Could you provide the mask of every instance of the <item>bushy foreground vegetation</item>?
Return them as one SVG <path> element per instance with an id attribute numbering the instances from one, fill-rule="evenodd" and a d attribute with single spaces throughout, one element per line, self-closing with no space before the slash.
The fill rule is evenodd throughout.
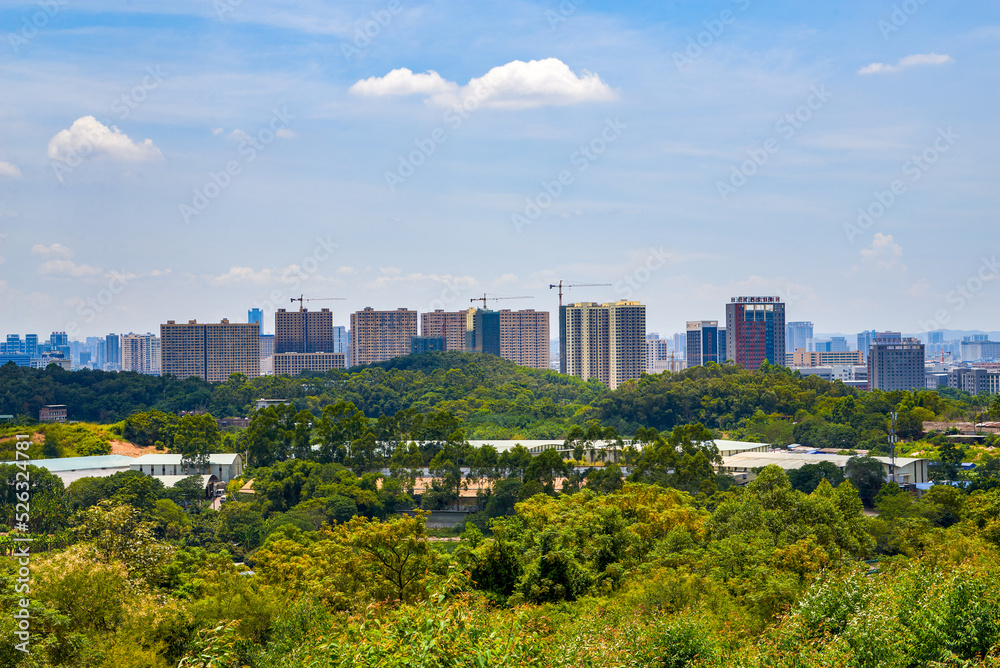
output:
<path id="1" fill-rule="evenodd" d="M 967 493 L 940 485 L 919 501 L 888 484 L 877 495 L 878 518 L 865 515 L 859 495 L 849 480 L 834 487 L 824 478 L 809 495 L 794 488 L 783 470 L 769 466 L 747 488 L 695 495 L 663 485 L 628 482 L 611 493 L 587 487 L 572 493 L 535 495 L 517 503 L 512 514 L 491 519 L 485 532 L 470 523 L 458 539 L 437 540 L 420 511 L 402 516 L 388 511 L 383 500 L 394 493 L 372 488 L 339 465 L 329 464 L 333 477 L 320 470 L 295 482 L 266 471 L 260 495 L 188 516 L 158 489 L 144 495 L 139 474 L 120 474 L 105 483 L 104 500 L 80 500 L 78 485 L 35 494 L 79 502 L 67 521 L 67 541 L 33 557 L 30 595 L 32 654 L 14 650 L 16 561 L 4 558 L 0 626 L 0 662 L 6 666 L 212 667 L 427 666 L 847 666 L 1000 665 L 1000 489 Z M 365 513 L 350 513 L 330 498 L 370 499 Z"/>

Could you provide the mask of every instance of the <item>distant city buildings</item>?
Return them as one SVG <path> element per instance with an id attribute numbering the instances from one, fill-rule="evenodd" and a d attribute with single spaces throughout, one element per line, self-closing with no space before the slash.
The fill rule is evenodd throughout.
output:
<path id="1" fill-rule="evenodd" d="M 740 368 L 756 370 L 766 361 L 784 366 L 786 345 L 785 304 L 781 302 L 779 297 L 769 296 L 742 296 L 732 298 L 730 303 L 726 304 L 726 321 L 727 341 L 726 360 L 732 360 Z"/>
<path id="2" fill-rule="evenodd" d="M 403 308 L 392 311 L 376 311 L 370 306 L 351 315 L 351 365 L 369 364 L 388 360 L 394 357 L 410 354 L 411 337 L 417 336 L 417 312 Z"/>
<path id="3" fill-rule="evenodd" d="M 719 330 L 718 321 L 687 321 L 686 326 L 686 364 L 688 368 L 707 364 L 711 362 L 719 363 Z"/>
<path id="4" fill-rule="evenodd" d="M 561 347 L 561 362 L 565 373 L 587 380 L 594 378 L 614 389 L 627 380 L 638 378 L 646 369 L 645 306 L 634 300 L 600 304 L 584 302 L 562 306 L 560 313 L 560 340 L 566 342 Z"/>
<path id="5" fill-rule="evenodd" d="M 672 362 L 676 361 L 670 350 L 669 340 L 660 338 L 658 333 L 648 333 L 646 337 L 646 373 L 651 374 L 677 370 Z"/>
<path id="6" fill-rule="evenodd" d="M 970 362 L 984 360 L 995 360 L 1000 359 L 1000 342 L 989 341 L 985 336 L 976 340 L 961 342 L 961 361 Z"/>
<path id="7" fill-rule="evenodd" d="M 436 336 L 415 336 L 411 338 L 411 354 L 421 354 L 431 352 L 444 352 L 445 342 L 444 337 Z"/>
<path id="8" fill-rule="evenodd" d="M 241 373 L 249 378 L 260 376 L 260 326 L 256 323 L 231 323 L 224 318 L 219 324 L 201 324 L 194 320 L 184 323 L 177 323 L 171 320 L 160 326 L 162 373 L 184 378 L 194 376 L 210 382 L 226 381 L 232 373 Z"/>
<path id="9" fill-rule="evenodd" d="M 813 367 L 835 365 L 866 365 L 866 357 L 863 351 L 808 351 L 798 348 L 792 355 L 792 367 Z"/>
<path id="10" fill-rule="evenodd" d="M 869 352 L 868 363 L 868 388 L 886 391 L 922 389 L 926 387 L 924 360 L 924 344 L 915 338 L 901 338 L 898 333 L 883 332 L 876 335 Z"/>
<path id="11" fill-rule="evenodd" d="M 808 341 L 813 338 L 814 324 L 808 321 L 789 322 L 786 327 L 786 352 L 792 353 L 799 348 L 809 350 Z"/>

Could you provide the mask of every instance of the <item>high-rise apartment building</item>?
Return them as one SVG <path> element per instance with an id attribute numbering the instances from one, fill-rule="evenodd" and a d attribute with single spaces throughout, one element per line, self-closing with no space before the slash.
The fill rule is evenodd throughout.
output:
<path id="1" fill-rule="evenodd" d="M 720 327 L 718 330 L 718 340 L 719 362 L 723 364 L 726 360 L 727 342 L 727 333 L 726 328 Z"/>
<path id="2" fill-rule="evenodd" d="M 868 364 L 868 388 L 888 391 L 901 390 L 906 391 L 925 388 L 924 344 L 915 338 L 902 338 L 896 333 L 885 333 L 897 336 L 876 336 L 869 351 Z"/>
<path id="3" fill-rule="evenodd" d="M 730 303 L 726 304 L 727 360 L 732 360 L 736 365 L 745 369 L 757 370 L 764 361 L 784 366 L 786 349 L 785 340 L 786 329 L 785 322 L 785 304 L 780 301 L 780 297 L 768 296 L 745 296 L 732 298 Z"/>
<path id="4" fill-rule="evenodd" d="M 376 311 L 370 306 L 351 315 L 351 365 L 358 365 L 374 363 L 409 354 L 412 337 L 417 335 L 417 312 L 403 308 L 392 311 Z"/>
<path id="5" fill-rule="evenodd" d="M 105 359 L 105 367 L 110 370 L 117 370 L 121 368 L 121 361 L 120 338 L 117 334 L 110 333 L 105 338 L 106 342 Z"/>
<path id="6" fill-rule="evenodd" d="M 560 330 L 561 364 L 566 373 L 587 380 L 595 377 L 613 390 L 627 380 L 637 378 L 646 370 L 645 306 L 634 300 L 600 304 L 585 302 L 560 307 Z"/>
<path id="7" fill-rule="evenodd" d="M 217 324 L 201 324 L 193 320 L 185 324 L 170 321 L 160 326 L 161 339 L 162 373 L 184 378 L 195 376 L 211 382 L 226 381 L 232 373 L 241 373 L 248 377 L 260 376 L 260 326 L 256 323 L 230 323 L 226 318 Z"/>
<path id="8" fill-rule="evenodd" d="M 333 331 L 334 352 L 343 353 L 345 356 L 345 367 L 351 366 L 350 351 L 350 334 L 345 326 L 334 326 Z"/>
<path id="9" fill-rule="evenodd" d="M 440 337 L 444 339 L 446 351 L 463 351 L 470 350 L 474 347 L 469 337 L 474 328 L 473 319 L 476 308 L 471 308 L 466 310 L 454 312 L 447 312 L 441 309 L 420 314 L 420 331 L 422 336 Z"/>
<path id="10" fill-rule="evenodd" d="M 149 375 L 158 375 L 159 371 L 161 350 L 159 338 L 150 333 L 143 335 L 130 333 L 121 335 L 120 339 L 121 365 L 121 371 L 131 371 Z"/>
<path id="11" fill-rule="evenodd" d="M 517 311 L 499 310 L 500 344 L 500 356 L 521 366 L 545 370 L 549 368 L 550 352 L 550 328 L 548 312 L 526 309 Z"/>
<path id="12" fill-rule="evenodd" d="M 483 309 L 476 309 L 472 316 L 473 329 L 470 339 L 472 352 L 491 354 L 499 356 L 501 352 L 500 343 L 500 312 Z"/>
<path id="13" fill-rule="evenodd" d="M 335 369 L 345 369 L 345 357 L 343 353 L 322 352 L 308 353 L 287 352 L 273 354 L 273 369 L 275 375 L 284 375 L 297 376 L 304 370 L 323 372 Z"/>
<path id="14" fill-rule="evenodd" d="M 687 368 L 704 365 L 710 362 L 719 362 L 719 351 L 718 347 L 719 337 L 718 321 L 687 321 L 686 326 L 687 337 L 686 344 L 686 352 Z"/>
<path id="15" fill-rule="evenodd" d="M 809 321 L 800 321 L 787 323 L 786 342 L 785 352 L 793 352 L 799 348 L 808 350 L 808 340 L 813 338 L 814 323 Z"/>
<path id="16" fill-rule="evenodd" d="M 263 313 L 262 309 L 258 308 L 253 308 L 248 310 L 248 323 L 257 323 L 263 331 Z"/>
<path id="17" fill-rule="evenodd" d="M 275 354 L 289 352 L 309 353 L 316 352 L 335 352 L 333 336 L 333 312 L 325 308 L 315 312 L 300 308 L 297 312 L 278 309 L 275 313 L 275 331 L 274 350 Z"/>

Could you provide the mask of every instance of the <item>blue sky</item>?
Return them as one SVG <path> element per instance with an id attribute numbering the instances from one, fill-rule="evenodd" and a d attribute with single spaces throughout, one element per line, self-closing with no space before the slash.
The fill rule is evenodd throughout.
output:
<path id="1" fill-rule="evenodd" d="M 312 2 L 52 0 L 47 3 L 4 3 L 0 13 L 0 326 L 2 333 L 155 331 L 166 319 L 244 320 L 250 306 L 287 307 L 291 296 L 335 297 L 335 324 L 363 306 L 464 309 L 477 294 L 534 295 L 532 300 L 499 302 L 502 307 L 556 310 L 553 282 L 611 283 L 613 287 L 573 289 L 572 300 L 638 299 L 647 305 L 648 329 L 669 336 L 688 320 L 721 319 L 732 295 L 778 295 L 787 300 L 789 320 L 814 320 L 817 331 L 1000 329 L 1000 190 L 996 185 L 1000 7 L 990 2 L 634 2 Z"/>

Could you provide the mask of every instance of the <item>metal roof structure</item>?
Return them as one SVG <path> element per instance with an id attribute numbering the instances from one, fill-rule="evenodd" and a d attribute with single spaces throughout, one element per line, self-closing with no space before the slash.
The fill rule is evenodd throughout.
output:
<path id="1" fill-rule="evenodd" d="M 147 454 L 140 457 L 131 459 L 130 463 L 137 466 L 154 465 L 181 465 L 182 455 L 178 454 Z M 243 458 L 239 453 L 215 453 L 209 455 L 208 460 L 209 464 L 214 465 L 231 465 L 235 463 L 237 458 Z"/>
<path id="2" fill-rule="evenodd" d="M 44 468 L 53 473 L 63 472 L 97 470 L 106 469 L 128 469 L 132 463 L 137 462 L 135 458 L 119 455 L 104 455 L 102 456 L 94 456 L 25 460 L 20 461 L 24 463 Z M 15 462 L 3 462 L 7 464 L 12 464 Z"/>

